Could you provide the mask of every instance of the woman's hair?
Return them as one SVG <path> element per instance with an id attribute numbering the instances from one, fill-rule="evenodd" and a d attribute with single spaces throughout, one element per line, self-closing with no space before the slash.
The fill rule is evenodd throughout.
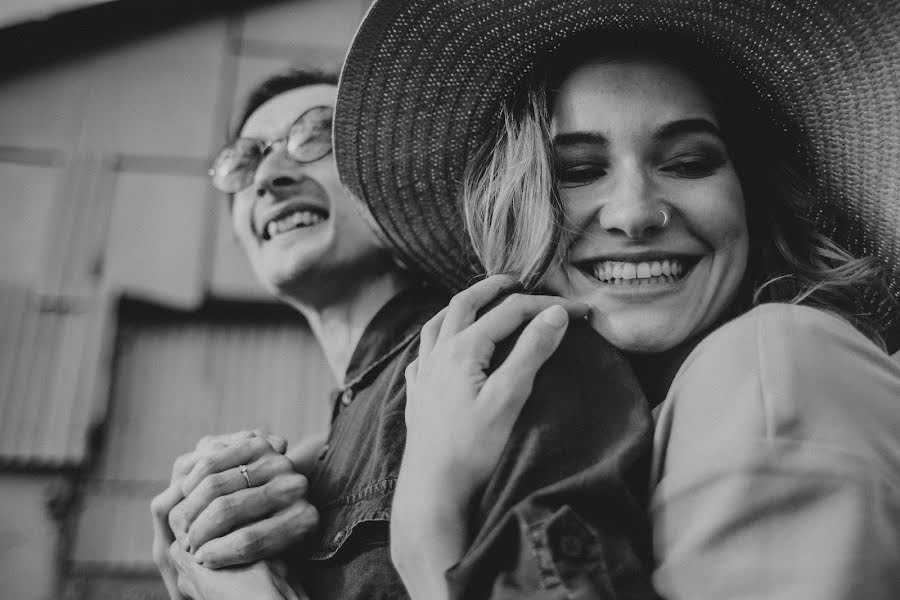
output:
<path id="1" fill-rule="evenodd" d="M 556 88 L 572 68 L 589 57 L 609 61 L 627 57 L 648 57 L 671 64 L 696 81 L 707 94 L 717 112 L 725 142 L 738 174 L 745 197 L 750 244 L 750 254 L 743 289 L 736 302 L 743 311 L 758 303 L 780 302 L 810 305 L 829 311 L 845 319 L 882 346 L 877 324 L 862 308 L 862 296 L 867 292 L 888 294 L 879 262 L 875 257 L 855 258 L 801 216 L 810 213 L 820 192 L 809 169 L 802 135 L 784 116 L 753 102 L 761 93 L 694 43 L 680 38 L 663 39 L 658 35 L 645 37 L 630 33 L 628 38 L 578 40 L 548 60 L 528 78 L 521 91 L 506 101 L 492 134 L 469 164 L 463 181 L 463 202 L 467 231 L 487 274 L 504 273 L 514 275 L 527 290 L 537 287 L 552 268 L 564 262 L 569 245 L 567 225 L 558 194 L 549 122 Z"/>

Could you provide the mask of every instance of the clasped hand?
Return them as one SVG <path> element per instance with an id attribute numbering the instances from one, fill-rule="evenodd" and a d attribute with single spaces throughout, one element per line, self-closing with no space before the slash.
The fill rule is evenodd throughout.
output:
<path id="1" fill-rule="evenodd" d="M 153 556 L 172 599 L 194 597 L 186 589 L 197 589 L 198 583 L 189 581 L 193 576 L 204 572 L 186 569 L 185 556 L 207 569 L 246 564 L 272 557 L 304 539 L 318 524 L 318 512 L 305 498 L 308 483 L 305 476 L 295 471 L 295 464 L 284 454 L 287 445 L 284 439 L 257 431 L 243 431 L 236 433 L 206 437 L 199 441 L 195 450 L 178 457 L 174 464 L 169 487 L 150 503 L 154 524 Z M 241 472 L 240 465 L 246 465 L 246 476 Z M 306 445 L 316 448 L 318 442 Z"/>

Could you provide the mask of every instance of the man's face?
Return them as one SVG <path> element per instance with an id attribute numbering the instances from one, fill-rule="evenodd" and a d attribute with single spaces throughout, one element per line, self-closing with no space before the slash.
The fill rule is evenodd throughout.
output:
<path id="1" fill-rule="evenodd" d="M 263 157 L 249 186 L 235 194 L 232 212 L 233 227 L 259 280 L 275 295 L 302 299 L 338 291 L 362 277 L 368 278 L 393 267 L 388 255 L 360 214 L 340 182 L 332 152 L 309 163 L 300 163 L 287 154 L 284 141 L 275 143 Z M 240 133 L 241 137 L 269 141 L 284 138 L 299 116 L 316 107 L 334 107 L 336 86 L 321 84 L 289 90 L 270 99 L 250 115 Z"/>

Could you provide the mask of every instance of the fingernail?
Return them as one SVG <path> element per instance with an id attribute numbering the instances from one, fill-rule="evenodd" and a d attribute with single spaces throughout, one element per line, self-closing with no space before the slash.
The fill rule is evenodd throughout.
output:
<path id="1" fill-rule="evenodd" d="M 560 328 L 568 322 L 568 315 L 562 307 L 558 305 L 554 305 L 544 311 L 543 318 L 545 322 L 555 328 Z"/>
<path id="2" fill-rule="evenodd" d="M 202 549 L 199 549 L 194 555 L 195 561 L 199 564 L 203 564 L 204 562 L 204 553 Z"/>

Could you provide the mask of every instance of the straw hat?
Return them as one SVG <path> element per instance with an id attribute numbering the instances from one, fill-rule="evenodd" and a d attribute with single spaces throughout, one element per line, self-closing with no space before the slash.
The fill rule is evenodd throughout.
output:
<path id="1" fill-rule="evenodd" d="M 365 203 L 377 225 L 406 261 L 452 289 L 461 289 L 482 272 L 465 233 L 459 205 L 460 184 L 466 164 L 491 132 L 503 101 L 545 55 L 584 32 L 662 32 L 687 35 L 728 61 L 756 88 L 764 91 L 801 128 L 824 193 L 812 216 L 820 228 L 857 255 L 878 255 L 888 267 L 890 290 L 900 294 L 900 0 L 376 0 L 358 30 L 342 72 L 335 118 L 335 154 L 343 180 Z M 890 346 L 900 344 L 900 314 L 883 300 L 876 307 L 885 321 Z"/>

